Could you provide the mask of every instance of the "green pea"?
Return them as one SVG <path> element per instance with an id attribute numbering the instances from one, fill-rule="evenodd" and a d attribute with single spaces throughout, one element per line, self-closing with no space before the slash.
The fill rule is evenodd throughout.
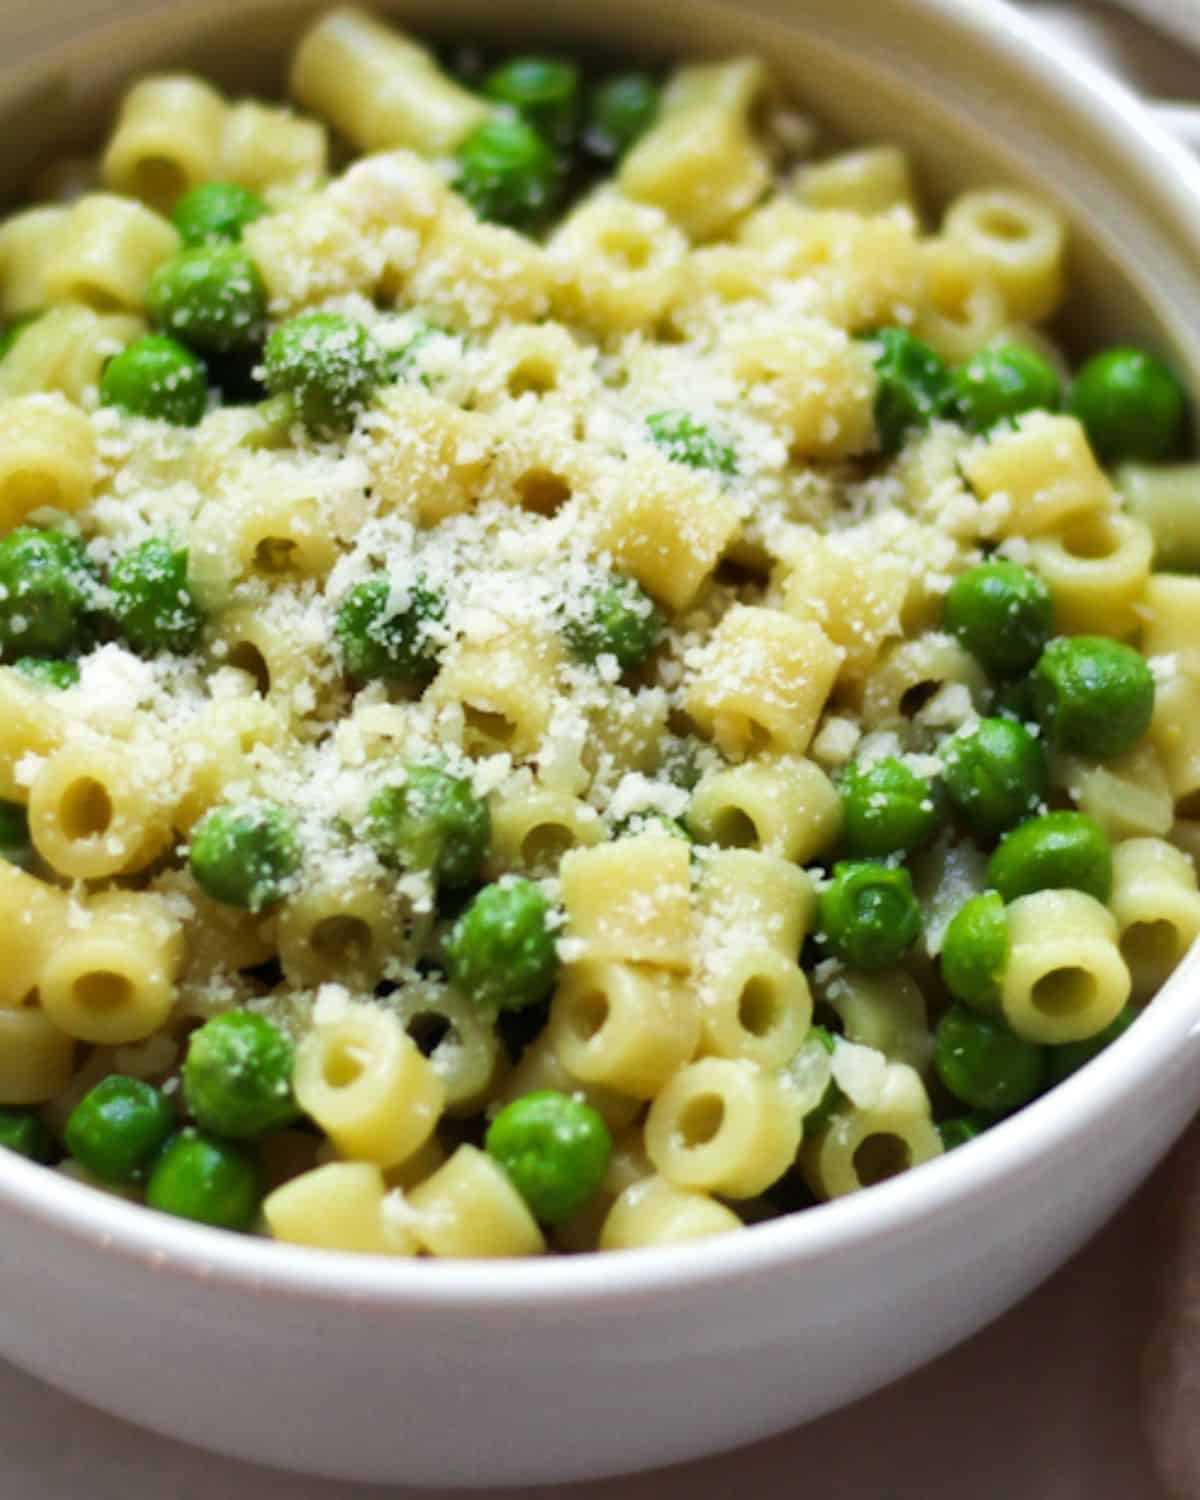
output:
<path id="1" fill-rule="evenodd" d="M 944 1014 L 935 1032 L 934 1065 L 939 1078 L 952 1095 L 972 1108 L 1007 1113 L 1028 1102 L 1040 1090 L 1045 1072 L 1045 1049 L 1016 1036 L 1001 1018 L 956 1004 Z"/>
<path id="2" fill-rule="evenodd" d="M 402 587 L 384 575 L 354 585 L 339 606 L 335 626 L 335 634 L 348 675 L 367 680 L 428 679 L 436 673 L 440 648 L 437 629 L 445 614 L 445 601 L 443 595 L 420 579 Z"/>
<path id="3" fill-rule="evenodd" d="M 93 1175 L 106 1183 L 124 1185 L 141 1181 L 176 1123 L 170 1101 L 160 1090 L 139 1079 L 115 1075 L 103 1079 L 84 1096 L 68 1117 L 63 1138 L 67 1151 Z"/>
<path id="4" fill-rule="evenodd" d="M 58 657 L 81 647 L 97 602 L 97 581 L 80 543 L 58 531 L 19 527 L 0 541 L 0 650 L 7 656 L 26 655 Z"/>
<path id="5" fill-rule="evenodd" d="M 1012 562 L 997 559 L 980 565 L 959 576 L 948 591 L 943 612 L 943 625 L 994 678 L 1016 677 L 1032 668 L 1053 632 L 1054 614 L 1050 591 L 1036 572 Z"/>
<path id="6" fill-rule="evenodd" d="M 885 757 L 866 764 L 854 761 L 843 774 L 839 784 L 843 813 L 843 841 L 847 853 L 856 858 L 881 857 L 898 852 L 908 853 L 922 846 L 934 835 L 942 820 L 940 798 L 933 784 L 896 757 Z"/>
<path id="7" fill-rule="evenodd" d="M 1048 1048 L 1047 1087 L 1056 1086 L 1084 1066 L 1126 1032 L 1136 1020 L 1140 1012 L 1132 1006 L 1126 1006 L 1109 1025 L 1090 1038 Z"/>
<path id="8" fill-rule="evenodd" d="M 31 315 L 16 320 L 0 331 L 0 361 L 4 360 L 11 351 L 21 334 L 32 322 L 36 321 L 36 316 Z"/>
<path id="9" fill-rule="evenodd" d="M 511 59 L 490 73 L 484 83 L 483 91 L 486 96 L 511 108 L 548 143 L 560 149 L 570 145 L 574 136 L 579 110 L 580 77 L 578 68 L 566 60 L 540 56 L 519 56 Z"/>
<path id="10" fill-rule="evenodd" d="M 878 383 L 875 405 L 875 423 L 881 447 L 885 453 L 899 452 L 910 432 L 926 428 L 932 421 L 946 413 L 953 394 L 950 372 L 938 354 L 903 328 L 889 326 L 866 336 L 877 349 L 875 360 Z"/>
<path id="11" fill-rule="evenodd" d="M 613 1138 L 598 1111 L 576 1097 L 548 1090 L 521 1096 L 501 1110 L 489 1126 L 484 1143 L 488 1153 L 503 1169 L 537 1219 L 549 1225 L 561 1224 L 585 1206 L 600 1188 L 611 1156 Z"/>
<path id="12" fill-rule="evenodd" d="M 1168 458 L 1180 449 L 1187 418 L 1187 392 L 1170 368 L 1155 356 L 1134 348 L 1113 348 L 1090 359 L 1079 372 L 1069 392 L 1069 408 L 1086 428 L 1091 445 L 1102 462 L 1155 461 Z"/>
<path id="13" fill-rule="evenodd" d="M 1060 749 L 1102 759 L 1118 756 L 1132 748 L 1148 729 L 1154 712 L 1155 682 L 1148 663 L 1136 650 L 1122 643 L 1100 636 L 1059 637 L 1047 644 L 1032 675 L 1035 712 L 1049 742 Z"/>
<path id="14" fill-rule="evenodd" d="M 714 434 L 710 428 L 684 411 L 665 410 L 647 416 L 646 425 L 650 438 L 671 460 L 696 469 L 712 471 L 727 476 L 735 476 L 738 471 L 736 452 L 731 444 Z"/>
<path id="15" fill-rule="evenodd" d="M 943 936 L 941 951 L 942 977 L 948 989 L 957 999 L 981 1009 L 994 1009 L 999 1003 L 1001 985 L 1008 962 L 1009 938 L 1007 919 L 1003 899 L 996 891 L 987 891 L 967 901 L 952 918 Z"/>
<path id="16" fill-rule="evenodd" d="M 391 380 L 410 380 L 419 368 L 422 352 L 433 339 L 451 337 L 446 329 L 430 322 L 423 322 L 416 326 L 403 344 L 387 351 L 387 374 Z M 431 387 L 430 375 L 422 373 L 417 376 L 426 389 Z"/>
<path id="17" fill-rule="evenodd" d="M 1112 854 L 1109 842 L 1101 826 L 1088 816 L 1074 812 L 1052 812 L 1025 822 L 1007 834 L 994 852 L 988 866 L 989 883 L 1008 902 L 1042 889 L 1074 889 L 1083 891 L 1106 903 L 1112 889 Z"/>
<path id="18" fill-rule="evenodd" d="M 241 1144 L 212 1137 L 192 1127 L 183 1128 L 165 1145 L 150 1175 L 145 1196 L 146 1205 L 172 1215 L 221 1228 L 248 1232 L 256 1221 L 262 1194 L 258 1170 L 252 1154 Z"/>
<path id="19" fill-rule="evenodd" d="M 555 984 L 559 963 L 550 903 L 538 885 L 527 879 L 511 878 L 485 887 L 471 902 L 455 922 L 446 943 L 446 962 L 451 981 L 463 995 L 484 1009 L 519 1009 L 536 1004 L 548 997 Z"/>
<path id="20" fill-rule="evenodd" d="M 949 1152 L 977 1138 L 996 1122 L 995 1116 L 989 1111 L 977 1110 L 965 1115 L 941 1121 L 937 1126 L 945 1151 Z"/>
<path id="21" fill-rule="evenodd" d="M 980 719 L 971 730 L 953 736 L 943 743 L 944 786 L 953 805 L 974 834 L 985 838 L 996 837 L 1031 815 L 1043 803 L 1048 791 L 1049 775 L 1044 747 L 1023 723 L 1003 718 Z"/>
<path id="22" fill-rule="evenodd" d="M 491 824 L 488 802 L 477 796 L 469 778 L 454 776 L 434 765 L 407 766 L 403 783 L 384 787 L 369 800 L 366 836 L 382 862 L 389 866 L 429 873 L 437 883 L 453 889 L 470 885 L 478 878 L 489 848 Z"/>
<path id="23" fill-rule="evenodd" d="M 643 72 L 626 72 L 606 79 L 593 90 L 589 99 L 583 143 L 591 154 L 605 161 L 615 161 L 624 155 L 653 125 L 660 108 L 660 90 L 653 78 Z"/>
<path id="24" fill-rule="evenodd" d="M 295 1053 L 291 1041 L 263 1016 L 243 1010 L 232 1010 L 211 1019 L 191 1035 L 182 1076 L 186 1104 L 197 1123 L 204 1129 L 228 1138 L 249 1139 L 291 1123 L 299 1113 L 291 1088 Z"/>
<path id="25" fill-rule="evenodd" d="M 53 1143 L 49 1132 L 38 1116 L 30 1111 L 5 1108 L 0 1108 L 0 1147 L 14 1152 L 36 1162 L 44 1164 L 50 1162 L 53 1156 Z"/>
<path id="26" fill-rule="evenodd" d="M 480 124 L 457 149 L 458 171 L 453 185 L 481 218 L 530 233 L 544 223 L 558 204 L 562 183 L 561 170 L 553 150 L 529 124 L 522 120 L 493 118 Z"/>
<path id="27" fill-rule="evenodd" d="M 981 432 L 1033 409 L 1057 410 L 1062 400 L 1061 382 L 1054 368 L 1045 358 L 1026 346 L 1015 344 L 1003 344 L 981 351 L 956 372 L 954 378 L 955 402 L 958 415 L 970 430 Z"/>
<path id="28" fill-rule="evenodd" d="M 164 652 L 187 654 L 199 644 L 205 620 L 187 579 L 188 552 L 162 540 L 151 539 L 122 554 L 113 567 L 109 582 L 112 598 L 110 613 L 122 636 L 136 651 L 148 655 Z"/>
<path id="29" fill-rule="evenodd" d="M 102 405 L 118 408 L 134 416 L 165 421 L 178 426 L 194 426 L 204 417 L 208 401 L 207 373 L 201 360 L 174 338 L 159 334 L 151 334 L 137 340 L 108 362 L 101 377 L 99 394 Z"/>
<path id="30" fill-rule="evenodd" d="M 204 245 L 212 241 L 240 242 L 244 227 L 267 214 L 267 205 L 259 195 L 235 182 L 212 181 L 200 184 L 183 195 L 177 202 L 172 214 L 172 220 L 185 246 L 192 247 Z"/>
<path id="31" fill-rule="evenodd" d="M 62 691 L 77 685 L 80 680 L 80 670 L 77 662 L 67 658 L 47 658 L 30 656 L 17 659 L 13 664 L 16 671 L 35 685 Z"/>
<path id="32" fill-rule="evenodd" d="M 387 356 L 367 329 L 350 318 L 331 312 L 305 312 L 276 328 L 267 341 L 264 357 L 266 387 L 274 394 L 290 394 L 294 399 L 299 417 L 310 430 L 337 431 L 350 427 L 376 387 L 386 378 Z"/>
<path id="33" fill-rule="evenodd" d="M 819 930 L 827 947 L 839 958 L 855 968 L 869 971 L 886 967 L 897 961 L 917 938 L 921 929 L 921 915 L 908 870 L 870 861 L 837 863 L 832 879 L 820 894 L 818 906 Z"/>
<path id="34" fill-rule="evenodd" d="M 220 354 L 258 343 L 266 317 L 268 295 L 256 264 L 238 244 L 214 243 L 186 249 L 162 264 L 153 274 L 146 293 L 146 306 L 155 325 L 196 350 Z"/>
<path id="35" fill-rule="evenodd" d="M 1037 718 L 1032 680 L 1029 676 L 1000 683 L 994 690 L 992 696 L 992 707 L 994 715 L 1009 718 L 1028 725 L 1036 723 Z"/>
<path id="36" fill-rule="evenodd" d="M 832 1116 L 844 1100 L 843 1092 L 837 1083 L 831 1078 L 817 1104 L 805 1114 L 803 1124 L 805 1136 L 809 1137 L 827 1126 Z M 812 1025 L 806 1037 L 804 1046 L 814 1042 L 832 1056 L 835 1049 L 835 1037 L 825 1026 Z"/>
<path id="37" fill-rule="evenodd" d="M 563 634 L 574 655 L 584 662 L 594 663 L 602 656 L 613 655 L 623 671 L 639 667 L 653 651 L 664 626 L 663 617 L 648 594 L 632 579 L 613 573 L 588 586 L 569 611 L 563 627 Z"/>
<path id="38" fill-rule="evenodd" d="M 276 903 L 286 894 L 301 865 L 301 851 L 295 821 L 286 810 L 270 802 L 252 801 L 214 809 L 203 818 L 192 833 L 189 860 L 191 872 L 203 891 L 218 902 L 256 912 Z"/>
<path id="39" fill-rule="evenodd" d="M 27 810 L 23 805 L 0 800 L 0 859 L 28 870 L 35 860 L 30 836 Z"/>

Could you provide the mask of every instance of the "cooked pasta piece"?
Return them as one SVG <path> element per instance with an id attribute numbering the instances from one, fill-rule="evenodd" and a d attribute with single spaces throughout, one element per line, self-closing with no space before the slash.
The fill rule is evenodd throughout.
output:
<path id="1" fill-rule="evenodd" d="M 1004 1016 L 1017 1034 L 1031 1041 L 1057 1045 L 1094 1036 L 1114 1020 L 1130 996 L 1131 976 L 1118 945 L 1118 927 L 1112 913 L 1091 896 L 1079 890 L 1044 890 L 1016 899 L 1008 909 L 1010 952 L 1000 994 Z"/>

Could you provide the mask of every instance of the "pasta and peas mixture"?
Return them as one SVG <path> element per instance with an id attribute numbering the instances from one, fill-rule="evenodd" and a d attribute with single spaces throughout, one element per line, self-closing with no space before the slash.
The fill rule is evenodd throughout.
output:
<path id="1" fill-rule="evenodd" d="M 10 1148 L 171 1214 L 295 1243 L 400 1255 L 498 1256 L 663 1244 L 719 1233 L 868 1185 L 961 1145 L 1076 1070 L 1133 1021 L 1200 931 L 1200 658 L 1200 472 L 1186 464 L 1183 387 L 1152 353 L 1111 348 L 1068 373 L 1044 332 L 1064 293 L 1064 229 L 1052 208 L 1010 189 L 967 192 L 929 229 L 899 148 L 815 154 L 813 128 L 777 101 L 754 58 L 593 77 L 561 57 L 462 58 L 457 73 L 366 14 L 345 8 L 316 21 L 294 54 L 291 109 L 227 99 L 197 77 L 150 76 L 128 92 L 99 163 L 62 163 L 0 231 L 0 843 L 0 1140 Z"/>

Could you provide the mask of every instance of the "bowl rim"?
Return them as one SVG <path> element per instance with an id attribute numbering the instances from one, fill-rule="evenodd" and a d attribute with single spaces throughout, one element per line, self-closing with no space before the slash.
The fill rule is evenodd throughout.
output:
<path id="1" fill-rule="evenodd" d="M 1077 1074 L 975 1141 L 864 1192 L 708 1240 L 621 1252 L 499 1260 L 441 1261 L 310 1249 L 212 1228 L 156 1213 L 0 1150 L 0 1206 L 102 1253 L 214 1285 L 325 1302 L 476 1309 L 608 1304 L 633 1297 L 679 1295 L 761 1274 L 783 1263 L 793 1265 L 844 1255 L 878 1238 L 916 1228 L 1031 1170 L 1038 1158 L 1085 1134 L 1151 1081 L 1169 1059 L 1178 1075 L 1190 1067 L 1200 1105 L 1200 1066 L 1192 1065 L 1191 1054 L 1200 1054 L 1200 942 L 1125 1036 Z M 922 19 L 970 31 L 981 46 L 1056 87 L 1065 109 L 1095 133 L 1140 177 L 1143 192 L 1182 229 L 1200 261 L 1200 164 L 1166 131 L 1132 90 L 1004 0 L 897 0 Z"/>

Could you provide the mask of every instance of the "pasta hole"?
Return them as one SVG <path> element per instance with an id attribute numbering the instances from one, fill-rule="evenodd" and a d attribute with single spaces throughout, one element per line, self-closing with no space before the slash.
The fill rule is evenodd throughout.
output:
<path id="1" fill-rule="evenodd" d="M 514 488 L 521 507 L 544 516 L 552 516 L 571 496 L 571 487 L 561 476 L 545 469 L 533 469 L 520 476 Z"/>
<path id="2" fill-rule="evenodd" d="M 520 846 L 523 863 L 531 870 L 554 870 L 564 854 L 574 847 L 576 841 L 570 829 L 561 824 L 549 823 L 538 824 L 526 834 Z"/>
<path id="3" fill-rule="evenodd" d="M 620 269 L 631 272 L 645 269 L 652 258 L 653 248 L 649 238 L 641 233 L 613 230 L 601 237 L 599 245 L 601 252 Z"/>
<path id="4" fill-rule="evenodd" d="M 1031 997 L 1034 1007 L 1043 1014 L 1053 1017 L 1063 1017 L 1077 1014 L 1087 1009 L 1093 1002 L 1096 989 L 1095 977 L 1089 972 L 1077 967 L 1066 967 L 1049 971 L 1038 979 L 1033 986 Z"/>
<path id="5" fill-rule="evenodd" d="M 297 561 L 297 543 L 290 538 L 266 537 L 258 542 L 253 555 L 253 566 L 256 571 L 265 574 L 275 576 L 287 573 L 293 569 Z"/>
<path id="6" fill-rule="evenodd" d="M 1120 942 L 1121 952 L 1131 968 L 1148 969 L 1155 972 L 1168 971 L 1178 961 L 1182 945 L 1178 928 L 1167 919 L 1133 923 L 1123 935 Z"/>
<path id="7" fill-rule="evenodd" d="M 325 1082 L 332 1090 L 350 1087 L 359 1081 L 365 1072 L 367 1060 L 363 1051 L 346 1039 L 334 1043 L 326 1048 L 322 1066 L 322 1075 Z"/>
<path id="8" fill-rule="evenodd" d="M 1062 544 L 1066 552 L 1076 558 L 1087 560 L 1101 560 L 1112 556 L 1119 548 L 1119 541 L 1107 527 L 1094 525 L 1082 525 L 1065 529 L 1062 538 Z"/>
<path id="9" fill-rule="evenodd" d="M 738 1020 L 743 1029 L 751 1035 L 760 1038 L 765 1037 L 778 1027 L 781 1018 L 778 991 L 768 978 L 756 975 L 745 984 L 739 997 L 738 1008 Z"/>
<path id="10" fill-rule="evenodd" d="M 453 1025 L 447 1017 L 435 1011 L 424 1011 L 413 1015 L 407 1023 L 406 1031 L 425 1058 L 431 1057 L 448 1038 L 452 1038 L 454 1031 Z"/>
<path id="11" fill-rule="evenodd" d="M 127 976 L 112 971 L 98 970 L 80 975 L 73 983 L 72 992 L 75 1000 L 81 1009 L 94 1013 L 111 1013 L 129 1004 L 133 997 L 134 988 Z"/>
<path id="12" fill-rule="evenodd" d="M 1200 820 L 1200 788 L 1184 795 L 1176 803 L 1176 813 L 1178 818 L 1182 820 Z"/>
<path id="13" fill-rule="evenodd" d="M 549 360 L 529 358 L 520 362 L 509 375 L 507 383 L 508 394 L 514 398 L 531 393 L 539 397 L 556 389 L 558 384 L 557 372 Z"/>
<path id="14" fill-rule="evenodd" d="M 331 965 L 351 964 L 362 961 L 371 951 L 373 934 L 369 925 L 358 917 L 337 915 L 323 919 L 315 925 L 310 938 L 310 946 L 317 956 Z"/>
<path id="15" fill-rule="evenodd" d="M 756 720 L 748 719 L 747 724 L 745 751 L 750 756 L 761 754 L 769 750 L 772 744 L 772 737 L 770 731 Z"/>
<path id="16" fill-rule="evenodd" d="M 720 810 L 712 822 L 712 831 L 715 842 L 723 848 L 756 848 L 759 843 L 758 831 L 756 825 L 747 813 L 736 807 L 729 807 Z"/>
<path id="17" fill-rule="evenodd" d="M 610 1008 L 607 995 L 602 990 L 586 990 L 575 998 L 571 1013 L 571 1023 L 573 1029 L 581 1041 L 589 1042 L 602 1030 L 608 1020 Z"/>
<path id="18" fill-rule="evenodd" d="M 226 659 L 228 665 L 244 672 L 253 679 L 257 693 L 265 697 L 268 693 L 271 683 L 271 674 L 265 658 L 260 650 L 249 641 L 241 641 L 232 646 L 228 652 Z"/>
<path id="19" fill-rule="evenodd" d="M 1028 220 L 1016 212 L 999 205 L 991 207 L 977 219 L 977 226 L 980 232 L 988 238 L 1008 244 L 1013 244 L 1029 239 L 1031 235 L 1031 228 Z"/>
<path id="20" fill-rule="evenodd" d="M 137 163 L 132 175 L 131 191 L 134 196 L 161 209 L 170 208 L 174 202 L 186 189 L 188 184 L 185 175 L 176 163 L 163 157 L 147 156 Z"/>
<path id="21" fill-rule="evenodd" d="M 493 751 L 496 747 L 507 748 L 517 732 L 514 723 L 502 713 L 487 710 L 466 702 L 463 706 L 464 732 L 464 748 L 470 750 Z"/>
<path id="22" fill-rule="evenodd" d="M 909 1146 L 901 1137 L 888 1133 L 876 1133 L 866 1137 L 857 1148 L 853 1157 L 853 1167 L 860 1183 L 864 1187 L 875 1185 L 905 1172 L 911 1166 L 911 1152 Z"/>
<path id="23" fill-rule="evenodd" d="M 62 493 L 57 481 L 51 476 L 34 471 L 18 470 L 6 476 L 2 490 L 5 511 L 23 515 L 44 507 L 57 508 L 62 500 Z"/>
<path id="24" fill-rule="evenodd" d="M 719 1133 L 725 1121 L 725 1102 L 719 1094 L 700 1094 L 687 1102 L 679 1117 L 678 1132 L 680 1140 L 685 1149 L 693 1150 L 701 1148 L 711 1143 Z"/>
<path id="25" fill-rule="evenodd" d="M 936 680 L 926 680 L 913 685 L 902 694 L 899 704 L 899 713 L 906 718 L 913 718 L 930 702 L 943 685 Z"/>
<path id="26" fill-rule="evenodd" d="M 81 776 L 67 787 L 61 800 L 59 817 L 62 830 L 67 839 L 81 841 L 104 835 L 111 827 L 114 817 L 114 809 L 107 789 L 96 779 Z"/>

